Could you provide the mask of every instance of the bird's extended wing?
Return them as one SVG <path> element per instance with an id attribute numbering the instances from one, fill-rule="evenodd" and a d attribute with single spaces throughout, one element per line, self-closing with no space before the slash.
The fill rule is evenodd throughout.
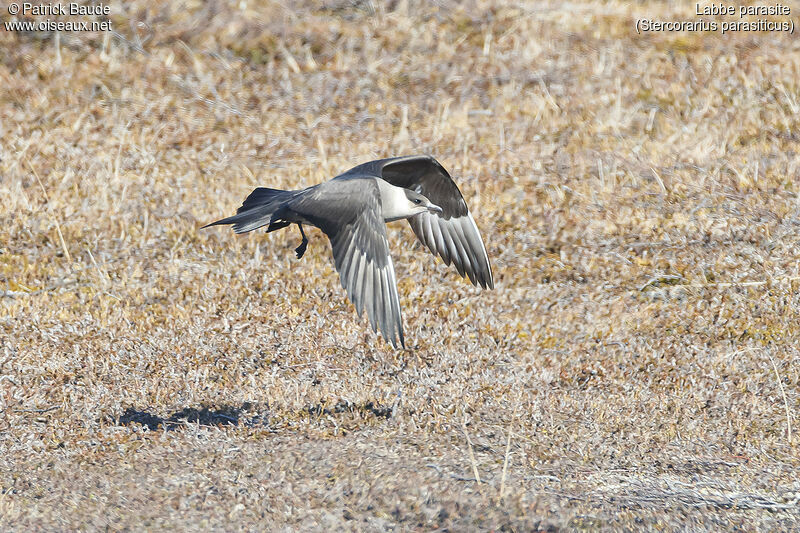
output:
<path id="1" fill-rule="evenodd" d="M 380 198 L 377 184 L 371 179 L 358 180 L 335 180 L 320 185 L 316 190 L 291 201 L 291 208 L 312 222 L 330 238 L 336 268 L 340 276 L 341 283 L 360 315 L 365 308 L 373 331 L 379 327 L 384 338 L 397 348 L 396 337 L 405 348 L 399 297 L 396 286 L 396 278 L 380 207 Z"/>
<path id="2" fill-rule="evenodd" d="M 409 156 L 383 160 L 379 161 L 377 170 L 382 178 L 393 185 L 417 191 L 442 208 L 442 214 L 423 213 L 407 219 L 414 232 L 422 243 L 427 246 L 434 255 L 439 255 L 448 266 L 452 262 L 462 277 L 468 277 L 473 284 L 488 288 L 494 288 L 492 271 L 483 241 L 473 218 L 460 191 L 448 173 L 436 159 L 430 156 Z"/>

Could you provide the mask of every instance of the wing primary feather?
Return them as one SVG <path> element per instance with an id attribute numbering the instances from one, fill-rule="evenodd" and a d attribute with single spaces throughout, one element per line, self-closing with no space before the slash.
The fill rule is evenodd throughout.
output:
<path id="1" fill-rule="evenodd" d="M 472 227 L 471 221 L 466 216 L 459 220 L 460 227 L 465 239 L 466 244 L 471 255 L 472 263 L 476 273 L 480 279 L 484 277 L 487 265 L 485 256 L 484 247 L 479 234 L 477 233 L 476 228 Z"/>
<path id="2" fill-rule="evenodd" d="M 479 255 L 483 270 L 482 274 L 483 280 L 482 284 L 484 288 L 494 289 L 493 277 L 486 249 L 477 226 L 472 215 L 468 211 L 467 215 L 468 221 L 463 222 L 466 226 L 465 231 L 469 236 L 471 234 L 476 242 L 474 246 L 475 253 Z"/>
<path id="3" fill-rule="evenodd" d="M 376 305 L 376 320 L 379 324 L 379 328 L 385 340 L 388 340 L 387 324 L 385 312 L 386 307 L 385 302 L 385 296 L 383 284 L 383 268 L 376 269 L 375 282 L 375 290 L 374 288 Z"/>
<path id="4" fill-rule="evenodd" d="M 386 282 L 389 295 L 389 303 L 390 307 L 388 311 L 390 319 L 391 334 L 393 338 L 397 335 L 402 339 L 402 324 L 399 323 L 401 314 L 399 304 L 399 300 L 398 296 L 392 275 L 392 264 L 386 274 Z"/>
<path id="5" fill-rule="evenodd" d="M 340 275 L 343 271 L 346 259 L 346 255 L 341 251 L 342 245 L 332 243 L 332 249 L 334 257 L 334 265 L 337 271 Z"/>
<path id="6" fill-rule="evenodd" d="M 386 331 L 385 338 L 394 340 L 395 336 L 395 327 L 392 319 L 393 309 L 393 303 L 391 291 L 389 287 L 387 279 L 388 277 L 388 267 L 384 267 L 381 272 L 381 279 L 382 291 L 384 296 L 383 303 L 384 307 L 383 312 L 383 318 L 385 325 Z"/>
<path id="7" fill-rule="evenodd" d="M 332 242 L 332 249 L 334 257 L 334 263 L 336 268 L 341 272 L 343 269 L 344 264 L 347 258 L 346 254 L 341 252 L 346 249 L 348 243 L 345 238 L 339 238 Z"/>
<path id="8" fill-rule="evenodd" d="M 438 254 L 443 260 L 446 265 L 449 265 L 451 261 L 449 252 L 444 239 L 440 225 L 436 219 L 431 221 L 431 228 L 434 235 L 435 236 L 436 250 Z"/>
<path id="9" fill-rule="evenodd" d="M 351 296 L 353 296 L 353 302 L 358 308 L 355 296 L 355 292 L 357 283 L 359 266 L 362 255 L 360 250 L 353 244 L 351 244 L 352 248 L 350 251 L 351 257 L 350 264 L 348 270 L 348 285 Z"/>
<path id="10" fill-rule="evenodd" d="M 388 338 L 390 338 L 394 346 L 396 346 L 396 328 L 394 316 L 395 314 L 394 299 L 391 288 L 391 283 L 389 277 L 389 267 L 387 266 L 383 273 L 383 279 L 386 307 L 385 311 L 387 326 Z"/>
<path id="11" fill-rule="evenodd" d="M 393 322 L 395 327 L 402 347 L 405 348 L 402 320 L 402 315 L 399 303 L 399 296 L 396 284 L 396 276 L 391 258 L 388 263 L 388 277 L 387 281 L 390 287 L 393 303 Z M 393 341 L 392 343 L 395 348 L 394 335 L 392 337 Z"/>
<path id="12" fill-rule="evenodd" d="M 461 222 L 461 218 L 453 218 L 450 222 L 451 232 L 454 237 L 454 241 L 459 250 L 462 260 L 464 266 L 464 270 L 473 284 L 475 284 L 475 272 L 477 268 L 473 255 L 470 252 L 471 247 L 464 233 Z"/>
<path id="13" fill-rule="evenodd" d="M 458 250 L 456 246 L 448 224 L 446 223 L 440 223 L 439 226 L 442 234 L 452 257 L 453 263 L 459 273 L 463 277 L 464 275 L 464 267 Z"/>
<path id="14" fill-rule="evenodd" d="M 351 301 L 355 304 L 354 291 L 354 283 L 353 272 L 357 264 L 358 255 L 356 250 L 348 249 L 347 252 L 348 256 L 344 263 L 343 270 L 344 277 L 343 284 Z"/>
<path id="15" fill-rule="evenodd" d="M 364 280 L 366 257 L 364 253 L 359 253 L 359 257 L 357 269 L 354 273 L 354 293 L 356 309 L 359 317 L 362 315 L 363 309 L 363 292 Z"/>
<path id="16" fill-rule="evenodd" d="M 366 268 L 364 286 L 364 301 L 368 319 L 371 327 L 373 331 L 376 331 L 376 317 L 374 291 L 374 281 L 375 265 L 374 261 L 369 261 Z"/>
<path id="17" fill-rule="evenodd" d="M 350 293 L 350 275 L 355 254 L 353 252 L 353 244 L 350 240 L 344 248 L 344 255 L 340 269 L 340 275 L 342 283 L 346 290 Z"/>
<path id="18" fill-rule="evenodd" d="M 487 288 L 487 283 L 491 276 L 489 271 L 488 258 L 485 252 L 484 246 L 476 228 L 472 227 L 472 222 L 468 219 L 461 220 L 461 226 L 468 243 L 469 249 L 472 257 L 475 270 L 475 274 L 478 282 L 472 281 L 477 285 L 478 283 L 485 288 Z"/>
<path id="19" fill-rule="evenodd" d="M 469 253 L 468 243 L 461 227 L 460 219 L 456 218 L 452 218 L 448 224 L 452 238 L 459 252 L 465 272 L 466 273 L 473 271 L 474 265 Z"/>
<path id="20" fill-rule="evenodd" d="M 435 255 L 437 255 L 435 239 L 432 228 L 432 226 L 435 222 L 434 215 L 427 213 L 423 215 L 424 219 L 424 228 L 425 234 L 426 244 L 430 251 Z"/>

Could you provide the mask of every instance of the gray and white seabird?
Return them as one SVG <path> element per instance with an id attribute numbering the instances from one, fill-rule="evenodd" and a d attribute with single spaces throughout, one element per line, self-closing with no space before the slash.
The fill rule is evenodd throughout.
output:
<path id="1" fill-rule="evenodd" d="M 258 187 L 247 197 L 235 215 L 206 225 L 232 224 L 236 233 L 248 232 L 266 225 L 268 233 L 297 223 L 302 237 L 301 245 L 295 250 L 299 259 L 304 255 L 308 242 L 302 224 L 316 226 L 328 236 L 341 283 L 360 315 L 365 308 L 373 331 L 379 327 L 384 337 L 396 348 L 396 336 L 405 349 L 401 314 L 395 276 L 384 223 L 406 218 L 420 241 L 448 265 L 452 262 L 461 276 L 484 288 L 494 288 L 491 266 L 478 229 L 460 191 L 446 170 L 432 156 L 407 156 L 372 161 L 355 167 L 329 181 L 300 190 L 281 190 Z"/>

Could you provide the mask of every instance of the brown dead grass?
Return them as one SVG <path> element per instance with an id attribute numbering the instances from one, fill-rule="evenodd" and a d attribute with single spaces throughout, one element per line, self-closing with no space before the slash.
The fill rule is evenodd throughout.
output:
<path id="1" fill-rule="evenodd" d="M 800 44 L 785 34 L 635 34 L 634 18 L 690 19 L 694 3 L 551 3 L 428 2 L 228 3 L 137 1 L 112 4 L 116 36 L 0 33 L 0 406 L 0 522 L 3 530 L 131 529 L 234 530 L 710 529 L 783 530 L 798 528 L 800 297 L 798 291 Z M 315 231 L 306 257 L 294 259 L 295 232 L 239 236 L 198 226 L 233 211 L 253 186 L 298 187 L 320 182 L 362 161 L 404 153 L 433 153 L 452 171 L 474 212 L 493 262 L 498 289 L 481 293 L 423 252 L 404 223 L 392 225 L 392 242 L 410 351 L 394 352 L 359 319 L 338 285 L 325 238 Z"/>

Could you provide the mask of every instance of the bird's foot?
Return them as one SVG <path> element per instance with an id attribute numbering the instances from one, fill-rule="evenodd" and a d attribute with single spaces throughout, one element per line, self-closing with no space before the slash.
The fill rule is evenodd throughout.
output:
<path id="1" fill-rule="evenodd" d="M 295 249 L 296 254 L 298 259 L 302 258 L 307 248 L 308 243 L 308 239 L 303 239 L 303 240 L 299 246 Z"/>

